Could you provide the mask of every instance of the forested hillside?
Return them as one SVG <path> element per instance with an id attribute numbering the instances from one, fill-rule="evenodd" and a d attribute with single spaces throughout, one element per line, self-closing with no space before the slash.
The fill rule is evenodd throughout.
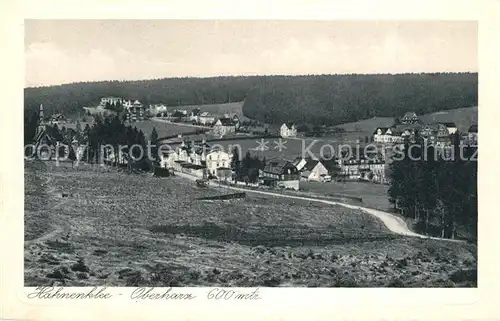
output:
<path id="1" fill-rule="evenodd" d="M 242 113 L 247 117 L 266 122 L 278 124 L 287 121 L 334 125 L 377 116 L 399 116 L 407 111 L 414 111 L 421 114 L 442 110 L 473 106 L 477 106 L 477 73 L 448 73 L 444 74 L 358 75 L 277 76 L 222 77 L 208 78 L 171 78 L 141 81 L 77 83 L 58 86 L 25 89 L 25 110 L 36 110 L 42 102 L 48 114 L 57 109 L 67 114 L 82 111 L 81 107 L 97 105 L 102 96 L 117 96 L 140 100 L 144 103 L 163 103 L 170 106 L 226 103 L 245 100 Z"/>
<path id="2" fill-rule="evenodd" d="M 270 123 L 280 123 L 284 121 L 306 122 L 310 123 L 335 125 L 378 116 L 394 117 L 399 116 L 409 111 L 414 111 L 419 115 L 437 111 L 477 105 L 477 74 L 467 73 L 457 74 L 412 74 L 390 75 L 333 75 L 290 77 L 271 77 L 261 78 L 248 94 L 242 110 L 247 117 Z"/>
<path id="3" fill-rule="evenodd" d="M 37 110 L 40 103 L 44 104 L 44 108 L 49 115 L 54 109 L 66 113 L 83 112 L 82 107 L 97 106 L 101 97 L 116 96 L 128 99 L 139 99 L 143 104 L 162 103 L 168 106 L 187 105 L 212 104 L 243 101 L 248 90 L 252 85 L 254 79 L 249 77 L 216 77 L 214 78 L 172 78 L 136 81 L 114 81 L 77 83 L 46 87 L 30 88 L 25 88 L 25 110 Z"/>

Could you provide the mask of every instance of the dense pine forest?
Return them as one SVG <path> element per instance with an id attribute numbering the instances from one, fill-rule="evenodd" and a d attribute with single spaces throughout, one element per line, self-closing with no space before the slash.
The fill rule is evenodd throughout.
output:
<path id="1" fill-rule="evenodd" d="M 390 177 L 389 200 L 402 215 L 414 221 L 416 230 L 427 235 L 451 238 L 459 237 L 473 240 L 477 239 L 477 146 L 464 147 L 461 149 L 459 136 L 454 135 L 454 144 L 449 154 L 438 156 L 434 147 L 426 145 L 421 141 L 410 148 L 407 144 L 404 150 L 404 158 L 393 162 L 390 167 Z"/>
<path id="2" fill-rule="evenodd" d="M 113 81 L 78 83 L 47 87 L 25 88 L 25 111 L 36 111 L 42 102 L 48 114 L 56 110 L 68 114 L 82 112 L 84 107 L 97 105 L 103 96 L 116 96 L 139 100 L 145 104 L 162 103 L 170 106 L 208 104 L 244 101 L 243 112 L 247 117 L 268 123 L 278 124 L 287 121 L 302 123 L 325 124 L 334 125 L 379 116 L 396 117 L 410 110 L 421 114 L 454 108 L 476 106 L 478 97 L 478 73 L 441 73 L 437 74 L 348 75 L 274 76 L 247 76 L 200 78 L 171 78 L 137 81 Z"/>

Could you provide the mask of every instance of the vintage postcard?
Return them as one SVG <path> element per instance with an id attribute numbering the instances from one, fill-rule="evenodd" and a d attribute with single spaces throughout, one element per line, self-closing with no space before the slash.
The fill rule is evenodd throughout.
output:
<path id="1" fill-rule="evenodd" d="M 478 188 L 478 142 L 489 134 L 482 129 L 479 139 L 479 19 L 342 19 L 264 19 L 70 19 L 23 19 L 24 51 L 24 86 L 21 109 L 23 153 L 18 178 L 21 186 L 19 221 L 23 249 L 17 303 L 29 312 L 4 317 L 28 319 L 49 318 L 52 307 L 62 319 L 85 306 L 93 318 L 130 318 L 130 305 L 171 310 L 182 319 L 204 317 L 203 312 L 227 310 L 239 319 L 245 310 L 276 308 L 290 312 L 289 318 L 312 316 L 363 319 L 363 307 L 380 306 L 384 295 L 394 304 L 415 301 L 424 305 L 442 304 L 449 318 L 457 316 L 449 304 L 463 308 L 478 301 L 478 254 L 483 245 L 478 228 L 479 207 Z M 292 312 L 289 307 L 321 302 L 320 315 Z M 388 314 L 377 318 L 424 319 L 434 314 Z M 331 300 L 345 307 L 356 303 L 358 312 L 327 310 Z M 198 315 L 181 313 L 199 306 Z M 105 316 L 105 305 L 117 311 Z"/>

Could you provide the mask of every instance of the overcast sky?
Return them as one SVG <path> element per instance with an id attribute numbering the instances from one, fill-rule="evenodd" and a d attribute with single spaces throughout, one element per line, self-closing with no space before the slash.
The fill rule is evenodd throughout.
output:
<path id="1" fill-rule="evenodd" d="M 443 22 L 310 21 L 203 21 L 161 20 L 25 20 L 25 36 L 26 86 L 52 85 L 72 82 L 106 80 L 131 80 L 157 78 L 192 76 L 290 74 L 379 73 L 477 71 L 477 22 Z"/>

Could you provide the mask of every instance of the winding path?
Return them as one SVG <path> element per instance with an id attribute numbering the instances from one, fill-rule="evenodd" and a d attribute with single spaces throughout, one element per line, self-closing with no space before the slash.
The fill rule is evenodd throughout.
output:
<path id="1" fill-rule="evenodd" d="M 392 232 L 401 235 L 436 240 L 454 242 L 464 242 L 466 241 L 443 238 L 431 237 L 416 233 L 410 230 L 403 219 L 390 213 L 373 209 L 339 202 L 315 198 L 289 195 L 271 192 L 247 189 L 224 185 L 224 188 L 233 190 L 279 197 L 302 200 L 317 202 L 326 204 L 342 206 L 347 208 L 360 210 L 374 216 L 383 222 L 386 227 Z M 196 181 L 198 178 L 187 174 L 176 172 L 175 175 L 181 177 Z M 209 185 L 213 187 L 219 187 L 220 185 L 210 180 Z"/>

